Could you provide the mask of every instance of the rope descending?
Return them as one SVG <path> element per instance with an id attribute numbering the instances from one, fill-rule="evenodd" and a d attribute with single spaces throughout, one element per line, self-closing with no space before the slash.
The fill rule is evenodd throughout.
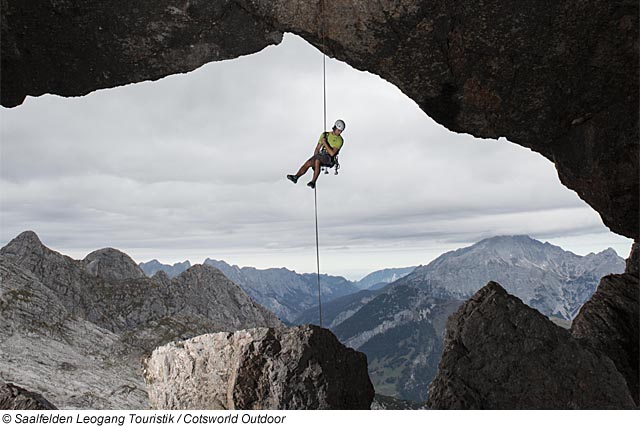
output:
<path id="1" fill-rule="evenodd" d="M 318 295 L 319 319 L 319 324 L 321 328 L 323 326 L 322 315 L 321 291 L 320 282 L 320 264 L 319 251 L 318 226 L 317 203 L 317 194 L 315 188 L 314 190 L 315 212 L 315 222 L 316 244 L 317 266 L 317 273 Z"/>
<path id="2" fill-rule="evenodd" d="M 322 68 L 323 72 L 323 132 L 326 131 L 327 125 L 326 117 L 327 113 L 326 86 L 326 65 L 325 42 L 324 17 L 325 19 L 324 6 L 324 0 L 320 0 L 321 16 L 320 23 L 321 27 L 322 49 L 323 64 Z M 315 224 L 316 240 L 317 275 L 318 298 L 319 316 L 319 326 L 323 327 L 322 314 L 321 292 L 320 277 L 320 265 L 319 248 L 317 202 L 317 185 L 314 189 Z"/>

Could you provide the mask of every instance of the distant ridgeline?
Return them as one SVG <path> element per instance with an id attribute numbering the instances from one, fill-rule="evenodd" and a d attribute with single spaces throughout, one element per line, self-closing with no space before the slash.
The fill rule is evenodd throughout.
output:
<path id="1" fill-rule="evenodd" d="M 93 252 L 82 260 L 74 260 L 44 246 L 34 232 L 24 232 L 0 250 L 0 338 L 6 351 L 0 354 L 0 370 L 6 382 L 13 381 L 37 391 L 62 408 L 139 408 L 146 400 L 144 385 L 138 375 L 140 355 L 162 344 L 210 332 L 282 325 L 276 316 L 255 302 L 263 304 L 291 323 L 317 323 L 315 274 L 298 274 L 285 268 L 260 270 L 249 267 L 241 268 L 207 258 L 204 265 L 190 266 L 188 261 L 165 267 L 156 261 L 139 266 L 127 255 L 110 247 Z M 425 402 L 427 387 L 435 375 L 442 351 L 445 326 L 448 317 L 470 296 L 490 281 L 497 281 L 510 293 L 544 314 L 570 322 L 584 302 L 592 295 L 603 275 L 624 272 L 625 262 L 611 249 L 582 257 L 525 236 L 489 238 L 469 247 L 446 253 L 424 267 L 376 271 L 357 283 L 336 276 L 322 276 L 324 322 L 344 344 L 367 354 L 369 373 L 378 394 Z M 69 374 L 81 380 L 68 381 Z M 144 275 L 156 271 L 151 280 Z"/>
<path id="2" fill-rule="evenodd" d="M 611 249 L 583 257 L 525 236 L 510 236 L 486 239 L 469 247 L 446 253 L 425 266 L 418 267 L 410 274 L 380 290 L 375 291 L 367 290 L 336 299 L 323 306 L 324 321 L 345 344 L 367 354 L 369 363 L 369 371 L 377 393 L 417 401 L 425 401 L 428 385 L 435 376 L 442 349 L 446 320 L 463 302 L 491 280 L 499 282 L 507 291 L 529 305 L 566 326 L 595 291 L 601 277 L 613 273 L 623 273 L 626 263 Z M 295 321 L 300 324 L 317 321 L 317 310 L 311 309 L 306 311 Z"/>
<path id="3" fill-rule="evenodd" d="M 151 277 L 159 271 L 165 272 L 170 278 L 174 278 L 192 266 L 188 260 L 170 265 L 163 264 L 155 259 L 148 262 L 144 262 L 139 264 L 139 266 L 144 272 L 147 276 Z"/>
<path id="4" fill-rule="evenodd" d="M 258 269 L 251 267 L 244 267 L 232 266 L 223 261 L 205 259 L 204 264 L 213 266 L 218 269 L 231 280 L 242 288 L 250 297 L 276 314 L 284 321 L 291 324 L 306 310 L 317 306 L 317 277 L 315 273 L 306 273 L 300 274 L 285 268 Z M 413 271 L 415 267 L 396 268 L 377 271 L 368 275 L 358 282 L 353 282 L 339 276 L 321 275 L 321 284 L 323 303 L 328 302 L 340 297 L 352 294 L 368 287 L 378 287 L 394 281 Z M 169 266 L 154 260 L 144 263 L 140 263 L 140 267 L 147 275 L 152 276 L 158 271 L 164 271 L 170 278 L 179 274 L 190 266 L 189 260 Z"/>
<path id="5" fill-rule="evenodd" d="M 446 320 L 463 302 L 490 281 L 497 281 L 510 293 L 565 327 L 569 325 L 581 307 L 593 294 L 602 276 L 624 272 L 625 262 L 611 249 L 585 256 L 578 256 L 559 247 L 524 236 L 501 236 L 483 240 L 469 247 L 446 253 L 425 266 L 389 269 L 373 272 L 357 282 L 351 282 L 341 277 L 323 275 L 321 279 L 323 295 L 323 324 L 333 330 L 343 343 L 367 354 L 370 374 L 377 393 L 417 401 L 426 400 L 427 386 L 435 376 L 442 349 Z M 284 268 L 260 270 L 249 267 L 232 266 L 222 261 L 208 259 L 204 262 L 217 268 L 256 301 L 268 308 L 289 324 L 318 323 L 316 274 L 299 274 Z M 148 267 L 163 268 L 156 262 L 140 264 L 149 275 Z M 183 268 L 186 262 L 164 267 L 164 271 Z"/>

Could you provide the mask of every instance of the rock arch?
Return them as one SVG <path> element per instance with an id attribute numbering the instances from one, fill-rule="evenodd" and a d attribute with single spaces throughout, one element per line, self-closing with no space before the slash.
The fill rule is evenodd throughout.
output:
<path id="1" fill-rule="evenodd" d="M 162 0 L 152 2 L 55 0 L 35 6 L 16 0 L 2 0 L 1 103 L 5 108 L 20 105 L 26 97 L 50 93 L 75 97 L 96 90 L 192 70 L 208 62 L 250 54 L 281 41 L 283 32 L 296 33 L 329 55 L 380 76 L 397 86 L 430 116 L 454 132 L 465 132 L 480 137 L 503 137 L 536 151 L 555 163 L 561 181 L 599 212 L 605 224 L 614 232 L 638 240 L 639 159 L 638 100 L 638 3 L 634 0 L 541 1 L 516 5 L 498 0 L 470 1 L 438 0 L 434 1 L 398 0 L 377 1 L 343 0 Z M 321 31 L 327 38 L 322 47 Z M 322 1 L 326 14 L 320 15 Z"/>

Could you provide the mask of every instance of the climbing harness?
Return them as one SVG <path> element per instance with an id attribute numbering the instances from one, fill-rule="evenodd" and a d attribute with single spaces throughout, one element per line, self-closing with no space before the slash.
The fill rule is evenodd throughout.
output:
<path id="1" fill-rule="evenodd" d="M 338 153 L 334 156 L 330 156 L 330 155 L 326 150 L 324 146 L 323 146 L 320 151 L 321 153 L 325 153 L 331 157 L 332 163 L 331 165 L 327 166 L 322 166 L 321 169 L 326 174 L 328 174 L 330 169 L 334 168 L 334 175 L 338 175 L 338 171 L 340 167 L 338 159 Z M 324 132 L 324 136 L 326 140 L 328 144 L 328 132 Z"/>
<path id="2" fill-rule="evenodd" d="M 329 170 L 333 168 L 334 170 L 334 175 L 338 175 L 340 167 L 338 160 L 338 156 L 336 155 L 337 156 L 333 157 L 333 165 L 331 166 L 323 166 L 322 169 L 323 170 L 325 174 L 329 174 Z"/>

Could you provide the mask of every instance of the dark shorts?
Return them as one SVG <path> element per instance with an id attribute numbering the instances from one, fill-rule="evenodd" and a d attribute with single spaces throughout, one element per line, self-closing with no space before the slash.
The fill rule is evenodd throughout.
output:
<path id="1" fill-rule="evenodd" d="M 321 166 L 330 167 L 332 167 L 334 164 L 332 157 L 327 153 L 325 152 L 320 152 L 312 157 L 311 160 L 315 160 L 314 161 L 319 158 Z"/>

